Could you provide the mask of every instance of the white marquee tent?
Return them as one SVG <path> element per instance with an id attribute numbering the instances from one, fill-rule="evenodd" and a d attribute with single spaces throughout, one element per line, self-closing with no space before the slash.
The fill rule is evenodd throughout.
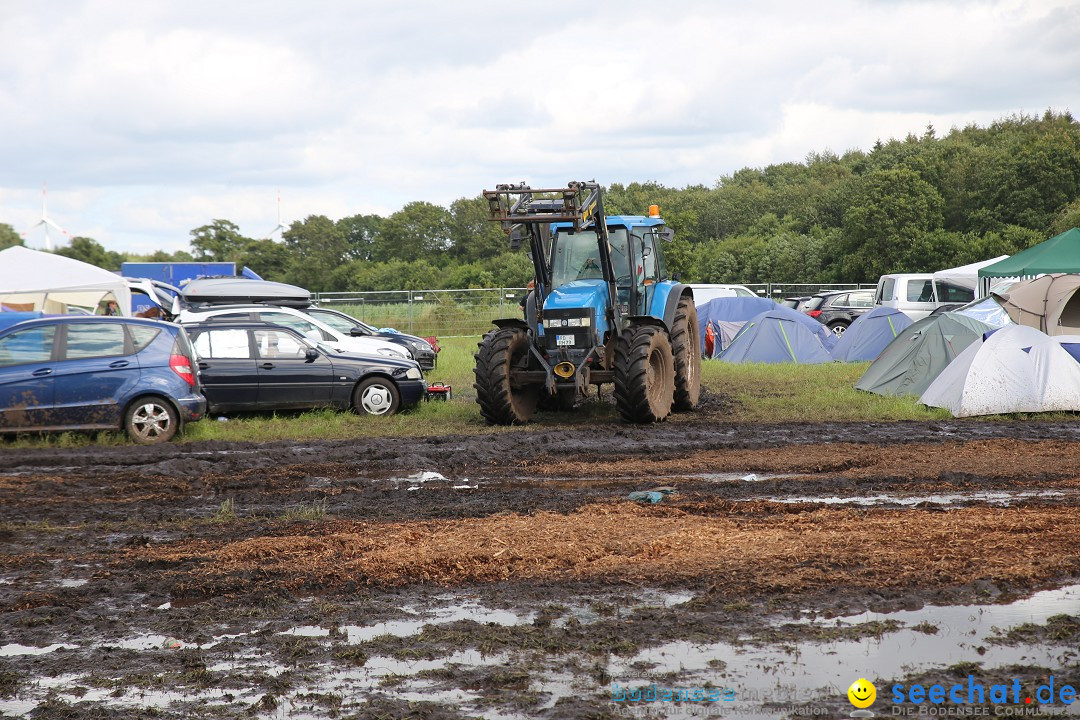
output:
<path id="1" fill-rule="evenodd" d="M 102 301 L 115 300 L 122 315 L 131 315 L 131 301 L 130 290 L 125 279 L 99 267 L 66 257 L 18 246 L 0 251 L 0 305 L 17 310 L 37 310 L 49 313 L 67 313 L 70 305 L 93 311 Z"/>

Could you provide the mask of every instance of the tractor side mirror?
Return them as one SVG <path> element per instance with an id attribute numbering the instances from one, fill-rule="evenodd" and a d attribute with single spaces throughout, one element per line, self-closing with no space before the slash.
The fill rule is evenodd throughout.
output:
<path id="1" fill-rule="evenodd" d="M 673 241 L 674 237 L 674 231 L 670 228 L 665 227 L 659 232 L 660 238 L 663 242 L 669 242 Z"/>
<path id="2" fill-rule="evenodd" d="M 516 227 L 509 232 L 510 246 L 510 251 L 516 251 L 521 247 L 522 240 L 520 228 Z"/>

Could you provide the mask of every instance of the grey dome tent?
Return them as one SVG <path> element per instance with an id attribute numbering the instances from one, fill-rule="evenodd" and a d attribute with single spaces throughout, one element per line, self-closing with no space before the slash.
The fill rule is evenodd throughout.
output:
<path id="1" fill-rule="evenodd" d="M 994 328 L 986 323 L 956 312 L 946 312 L 924 318 L 910 325 L 895 338 L 870 366 L 854 387 L 858 389 L 882 395 L 921 395 L 946 366 L 973 342 Z"/>

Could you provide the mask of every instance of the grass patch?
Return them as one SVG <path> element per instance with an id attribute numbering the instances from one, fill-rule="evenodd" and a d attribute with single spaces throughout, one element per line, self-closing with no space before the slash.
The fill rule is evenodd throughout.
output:
<path id="1" fill-rule="evenodd" d="M 211 518 L 211 523 L 223 523 L 235 521 L 237 518 L 234 501 L 230 498 L 223 501 L 220 505 L 218 510 Z"/>
<path id="2" fill-rule="evenodd" d="M 729 398 L 733 407 L 720 413 L 706 406 L 702 413 L 713 413 L 707 417 L 732 422 L 859 422 L 932 421 L 952 418 L 946 410 L 921 407 L 913 396 L 886 397 L 854 390 L 854 384 L 865 371 L 869 363 L 803 365 L 730 364 L 708 359 L 702 363 L 702 386 L 714 394 Z M 295 441 L 371 437 L 397 437 L 504 432 L 528 432 L 527 428 L 493 427 L 486 425 L 475 402 L 473 356 L 480 336 L 443 338 L 437 368 L 424 374 L 427 381 L 452 385 L 453 395 L 449 401 L 433 400 L 391 417 L 373 417 L 327 409 L 307 412 L 228 415 L 227 422 L 218 422 L 214 416 L 188 426 L 176 442 L 214 441 L 237 442 Z M 4 440 L 5 448 L 49 447 L 58 448 L 127 444 L 126 436 L 118 431 L 93 433 L 26 434 Z M 618 422 L 610 396 L 610 386 L 605 386 L 605 400 L 597 400 L 595 394 L 571 413 L 539 413 L 534 422 L 541 425 Z M 1033 419 L 1074 423 L 1080 416 L 1069 412 L 978 417 L 979 421 Z M 693 422 L 703 416 L 699 413 L 674 416 L 673 422 Z"/>
<path id="3" fill-rule="evenodd" d="M 282 516 L 282 519 L 287 522 L 310 522 L 322 520 L 326 516 L 327 510 L 327 501 L 325 499 L 312 501 L 310 504 L 302 502 L 294 506 L 287 507 Z"/>
<path id="4" fill-rule="evenodd" d="M 816 421 L 884 421 L 945 419 L 952 417 L 947 411 L 918 405 L 918 398 L 911 396 L 885 397 L 857 390 L 853 387 L 870 363 L 834 363 L 811 365 L 781 364 L 733 364 L 710 360 L 702 363 L 703 385 L 711 391 L 731 397 L 738 404 L 730 420 L 747 422 Z"/>

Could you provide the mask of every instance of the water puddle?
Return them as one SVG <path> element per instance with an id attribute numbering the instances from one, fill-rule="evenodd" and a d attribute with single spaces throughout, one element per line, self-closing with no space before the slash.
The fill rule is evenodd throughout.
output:
<path id="1" fill-rule="evenodd" d="M 28 646 L 12 643 L 0 647 L 0 657 L 24 656 L 41 655 L 53 652 L 62 649 L 77 649 L 79 646 L 65 643 L 55 643 L 45 647 L 38 647 Z"/>
<path id="2" fill-rule="evenodd" d="M 741 482 L 761 482 L 784 477 L 790 477 L 792 474 L 733 472 L 715 473 L 707 473 L 709 472 L 679 476 L 681 477 L 719 483 L 726 482 L 736 483 Z"/>
<path id="3" fill-rule="evenodd" d="M 19 466 L 11 470 L 0 472 L 0 476 L 5 477 L 22 477 L 38 475 L 63 474 L 76 470 L 76 466 L 43 466 L 37 467 Z"/>
<path id="4" fill-rule="evenodd" d="M 1007 506 L 1017 501 L 1036 498 L 1041 499 L 1065 497 L 1066 492 L 1059 490 L 1044 490 L 1040 491 L 982 491 L 948 494 L 936 494 L 916 496 L 902 496 L 883 493 L 867 496 L 786 496 L 782 497 L 768 496 L 759 496 L 735 499 L 738 501 L 766 501 L 787 504 L 855 505 L 860 506 L 892 505 L 909 506 L 926 504 L 946 506 L 970 502 L 977 502 L 1001 506 Z"/>
<path id="5" fill-rule="evenodd" d="M 417 634 L 427 625 L 445 624 L 462 620 L 472 620 L 481 624 L 495 624 L 505 626 L 512 626 L 531 623 L 536 615 L 532 613 L 522 615 L 506 610 L 495 610 L 470 602 L 465 602 L 459 605 L 450 605 L 421 612 L 411 607 L 402 608 L 408 613 L 418 615 L 417 619 L 388 621 L 365 626 L 347 625 L 340 627 L 340 631 L 345 633 L 349 643 L 354 644 L 370 641 L 376 637 L 391 635 L 398 637 L 405 637 Z"/>
<path id="6" fill-rule="evenodd" d="M 298 626 L 277 634 L 282 635 L 305 637 L 328 637 L 332 633 L 330 629 L 319 626 Z"/>
<path id="7" fill-rule="evenodd" d="M 458 490 L 463 489 L 478 489 L 479 484 L 470 484 L 469 478 L 462 478 L 458 480 L 452 480 L 435 471 L 422 471 L 403 477 L 392 477 L 387 480 L 396 489 L 406 486 L 407 491 L 415 491 L 423 489 L 426 483 L 435 483 L 440 487 Z"/>
<path id="8" fill-rule="evenodd" d="M 678 673 L 679 681 L 666 681 L 666 686 L 700 684 L 705 681 L 734 690 L 736 702 L 804 703 L 820 697 L 842 694 L 855 676 L 862 672 L 869 679 L 898 679 L 908 673 L 974 662 L 988 668 L 1016 665 L 1062 668 L 1080 658 L 1077 648 L 1044 644 L 1007 646 L 989 642 L 1018 623 L 1045 623 L 1048 618 L 1061 613 L 1080 614 L 1080 584 L 1039 594 L 1008 605 L 931 606 L 920 610 L 889 613 L 868 612 L 826 621 L 807 619 L 791 624 L 819 626 L 824 629 L 890 621 L 904 624 L 900 630 L 854 640 L 826 641 L 789 641 L 765 646 L 676 642 L 642 651 L 630 658 L 614 658 L 607 667 L 614 683 L 624 688 L 648 685 L 664 673 Z M 763 711 L 761 717 L 773 716 Z M 697 680 L 683 681 L 688 676 Z"/>

